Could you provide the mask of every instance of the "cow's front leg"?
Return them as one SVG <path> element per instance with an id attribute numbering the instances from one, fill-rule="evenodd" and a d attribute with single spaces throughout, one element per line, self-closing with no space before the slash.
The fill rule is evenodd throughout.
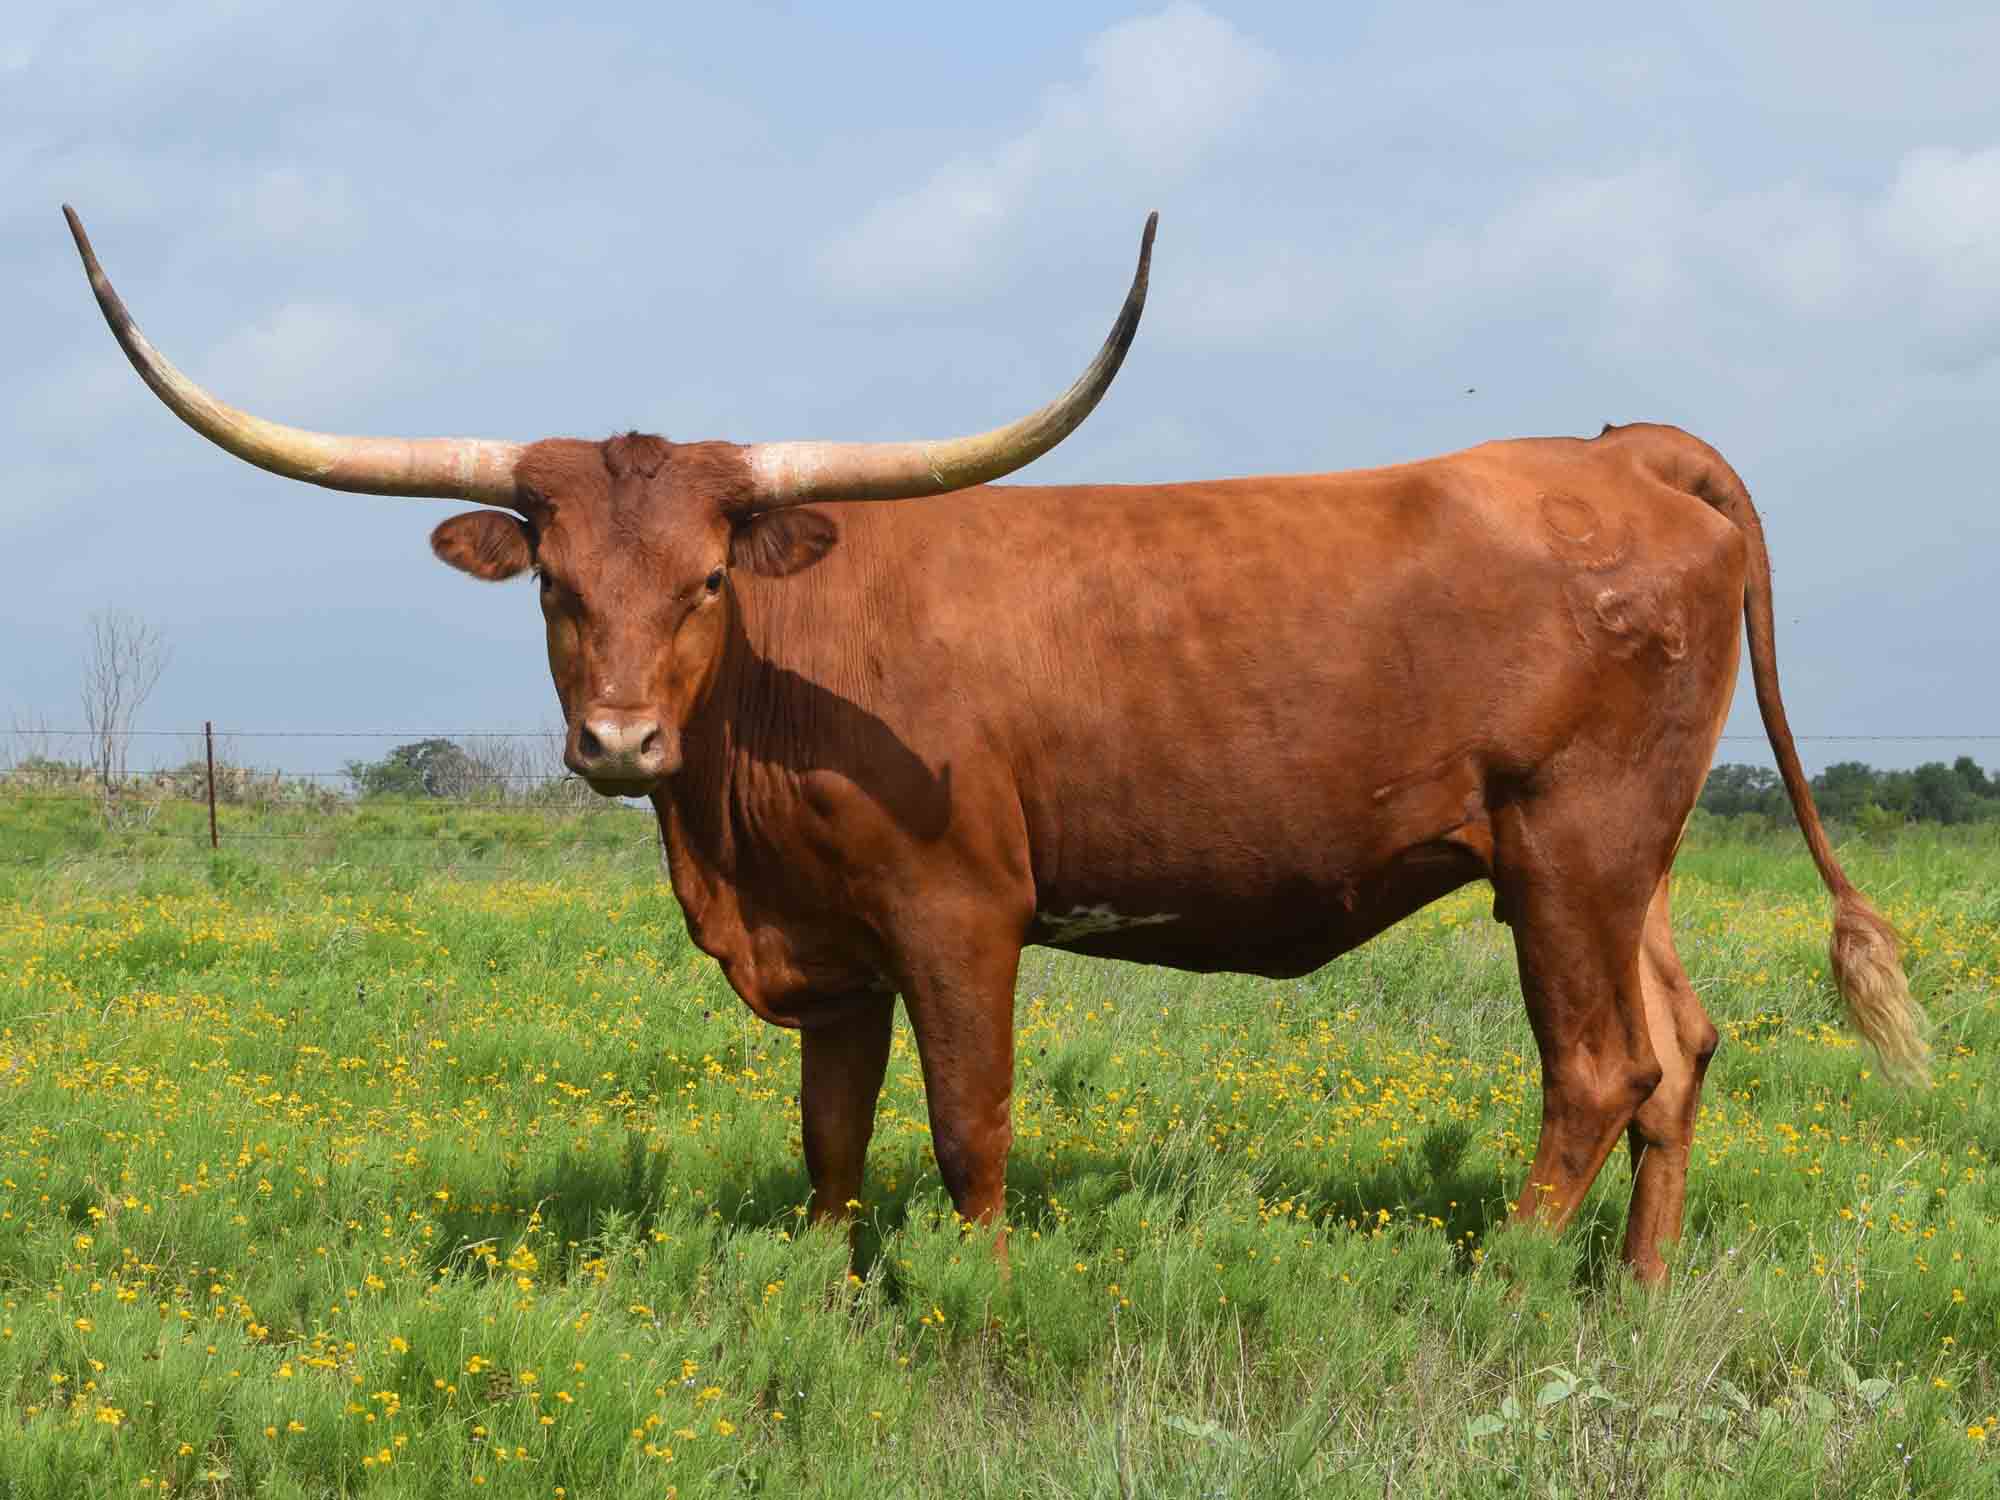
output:
<path id="1" fill-rule="evenodd" d="M 851 1218 L 850 1204 L 860 1198 L 866 1154 L 891 1045 L 894 995 L 881 995 L 842 1013 L 839 1018 L 802 1031 L 801 1096 L 803 1146 L 811 1188 L 810 1219 L 814 1223 Z"/>
<path id="2" fill-rule="evenodd" d="M 1011 1143 L 1011 1098 L 1013 1078 L 1013 1000 L 1020 948 L 1018 933 L 955 945 L 949 952 L 921 954 L 909 966 L 903 993 L 921 1059 L 934 1149 L 943 1181 L 961 1217 L 999 1229 L 1004 1212 L 1005 1166 Z M 1004 1229 L 996 1245 L 1004 1258 Z"/>

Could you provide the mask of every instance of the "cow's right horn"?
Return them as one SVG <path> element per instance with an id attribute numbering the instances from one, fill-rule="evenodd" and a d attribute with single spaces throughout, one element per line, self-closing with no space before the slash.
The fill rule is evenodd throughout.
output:
<path id="1" fill-rule="evenodd" d="M 173 412 L 197 432 L 239 458 L 282 476 L 350 492 L 465 499 L 512 507 L 517 497 L 514 470 L 523 445 L 491 440 L 441 438 L 407 439 L 326 434 L 292 427 L 259 418 L 220 401 L 182 373 L 152 346 L 135 324 L 101 268 L 77 214 L 66 204 L 64 212 L 101 310 L 115 338 L 143 380 Z"/>
<path id="2" fill-rule="evenodd" d="M 1155 212 L 1146 221 L 1135 277 L 1113 329 L 1092 363 L 1063 396 L 1023 418 L 985 433 L 942 440 L 874 443 L 788 442 L 754 444 L 744 452 L 751 476 L 751 509 L 766 510 L 832 500 L 888 500 L 934 495 L 999 479 L 1049 451 L 1085 419 L 1111 384 L 1136 333 L 1147 291 L 1150 258 L 1158 216 Z"/>

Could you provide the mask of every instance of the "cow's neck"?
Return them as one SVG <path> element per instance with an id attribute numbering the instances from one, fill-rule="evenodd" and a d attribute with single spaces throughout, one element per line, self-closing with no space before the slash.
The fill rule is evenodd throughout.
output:
<path id="1" fill-rule="evenodd" d="M 730 830 L 733 820 L 723 812 L 728 803 L 729 757 L 710 753 L 691 736 L 685 737 L 683 769 L 652 797 L 660 828 L 664 863 L 696 944 L 711 952 L 717 940 L 742 927 L 741 914 L 734 897 L 735 840 Z"/>
<path id="2" fill-rule="evenodd" d="M 817 647 L 813 630 L 767 616 L 753 633 L 733 626 L 711 691 L 682 734 L 683 767 L 653 799 L 660 826 L 667 869 L 696 941 L 709 952 L 733 942 L 746 917 L 741 894 L 747 884 L 772 898 L 811 876 L 800 867 L 802 851 L 772 843 L 770 831 L 795 828 L 801 774 L 816 764 L 811 749 L 826 732 L 831 695 L 823 684 L 827 663 L 792 661 L 782 642 L 796 636 Z M 798 591 L 784 598 L 786 604 L 800 603 L 809 581 L 798 577 L 775 587 Z"/>

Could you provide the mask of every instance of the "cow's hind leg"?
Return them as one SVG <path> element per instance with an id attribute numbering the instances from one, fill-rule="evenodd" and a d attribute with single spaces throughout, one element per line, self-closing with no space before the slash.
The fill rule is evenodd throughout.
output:
<path id="1" fill-rule="evenodd" d="M 850 1203 L 860 1198 L 866 1154 L 891 1045 L 895 997 L 888 995 L 869 996 L 831 1021 L 802 1031 L 801 1086 L 802 1137 L 811 1191 L 811 1222 L 845 1219 L 851 1215 Z"/>
<path id="2" fill-rule="evenodd" d="M 1543 1080 L 1543 1120 L 1537 1148 L 1515 1217 L 1560 1229 L 1572 1217 L 1615 1144 L 1663 1078 L 1647 1022 L 1639 950 L 1650 898 L 1664 870 L 1672 837 L 1655 841 L 1582 798 L 1564 805 L 1541 802 L 1507 807 L 1495 816 L 1495 889 L 1513 929 L 1527 1013 L 1540 1051 Z"/>
<path id="3" fill-rule="evenodd" d="M 1661 1252 L 1680 1236 L 1690 1151 L 1705 1073 L 1719 1037 L 1686 975 L 1673 945 L 1668 880 L 1662 877 L 1647 914 L 1640 958 L 1648 1034 L 1662 1067 L 1661 1081 L 1637 1111 L 1627 1132 L 1634 1182 L 1623 1255 L 1639 1280 L 1651 1282 L 1664 1279 L 1667 1270 Z"/>

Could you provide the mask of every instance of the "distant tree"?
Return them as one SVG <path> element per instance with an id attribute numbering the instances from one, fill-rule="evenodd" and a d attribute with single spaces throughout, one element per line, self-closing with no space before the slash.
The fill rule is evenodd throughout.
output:
<path id="1" fill-rule="evenodd" d="M 483 779 L 471 756 L 461 747 L 445 738 L 431 738 L 399 745 L 380 761 L 349 761 L 343 769 L 362 797 L 462 797 Z"/>
<path id="2" fill-rule="evenodd" d="M 2000 784 L 1996 784 L 1972 757 L 1962 755 L 1955 760 L 1951 769 L 1974 797 L 1983 798 L 2000 795 Z"/>
<path id="3" fill-rule="evenodd" d="M 1704 810 L 1719 816 L 1734 816 L 1746 813 L 1781 814 L 1784 809 L 1784 794 L 1780 777 L 1773 768 L 1730 763 L 1711 768 L 1698 803 Z"/>
<path id="4" fill-rule="evenodd" d="M 1877 774 L 1874 804 L 1906 821 L 1914 816 L 1915 782 L 1913 772 L 1906 770 L 1889 770 Z"/>
<path id="5" fill-rule="evenodd" d="M 1876 834 L 1910 821 L 1950 824 L 2000 818 L 2000 777 L 1990 775 L 1969 756 L 1961 756 L 1950 766 L 1934 761 L 1910 770 L 1880 770 L 1858 761 L 1835 762 L 1810 780 L 1814 801 L 1823 817 Z M 1761 767 L 1727 764 L 1712 767 L 1698 805 L 1718 817 L 1755 813 L 1782 819 L 1790 817 L 1782 784 L 1775 771 Z"/>
<path id="6" fill-rule="evenodd" d="M 1969 821 L 1974 811 L 1976 798 L 1961 775 L 1941 762 L 1930 762 L 1919 766 L 1911 775 L 1911 797 L 1908 815 L 1914 820 L 1932 822 L 1950 825 Z"/>
<path id="7" fill-rule="evenodd" d="M 1879 775 L 1873 768 L 1861 762 L 1848 761 L 1832 764 L 1811 780 L 1814 800 L 1823 816 L 1838 821 L 1853 820 L 1864 807 L 1877 802 Z"/>

